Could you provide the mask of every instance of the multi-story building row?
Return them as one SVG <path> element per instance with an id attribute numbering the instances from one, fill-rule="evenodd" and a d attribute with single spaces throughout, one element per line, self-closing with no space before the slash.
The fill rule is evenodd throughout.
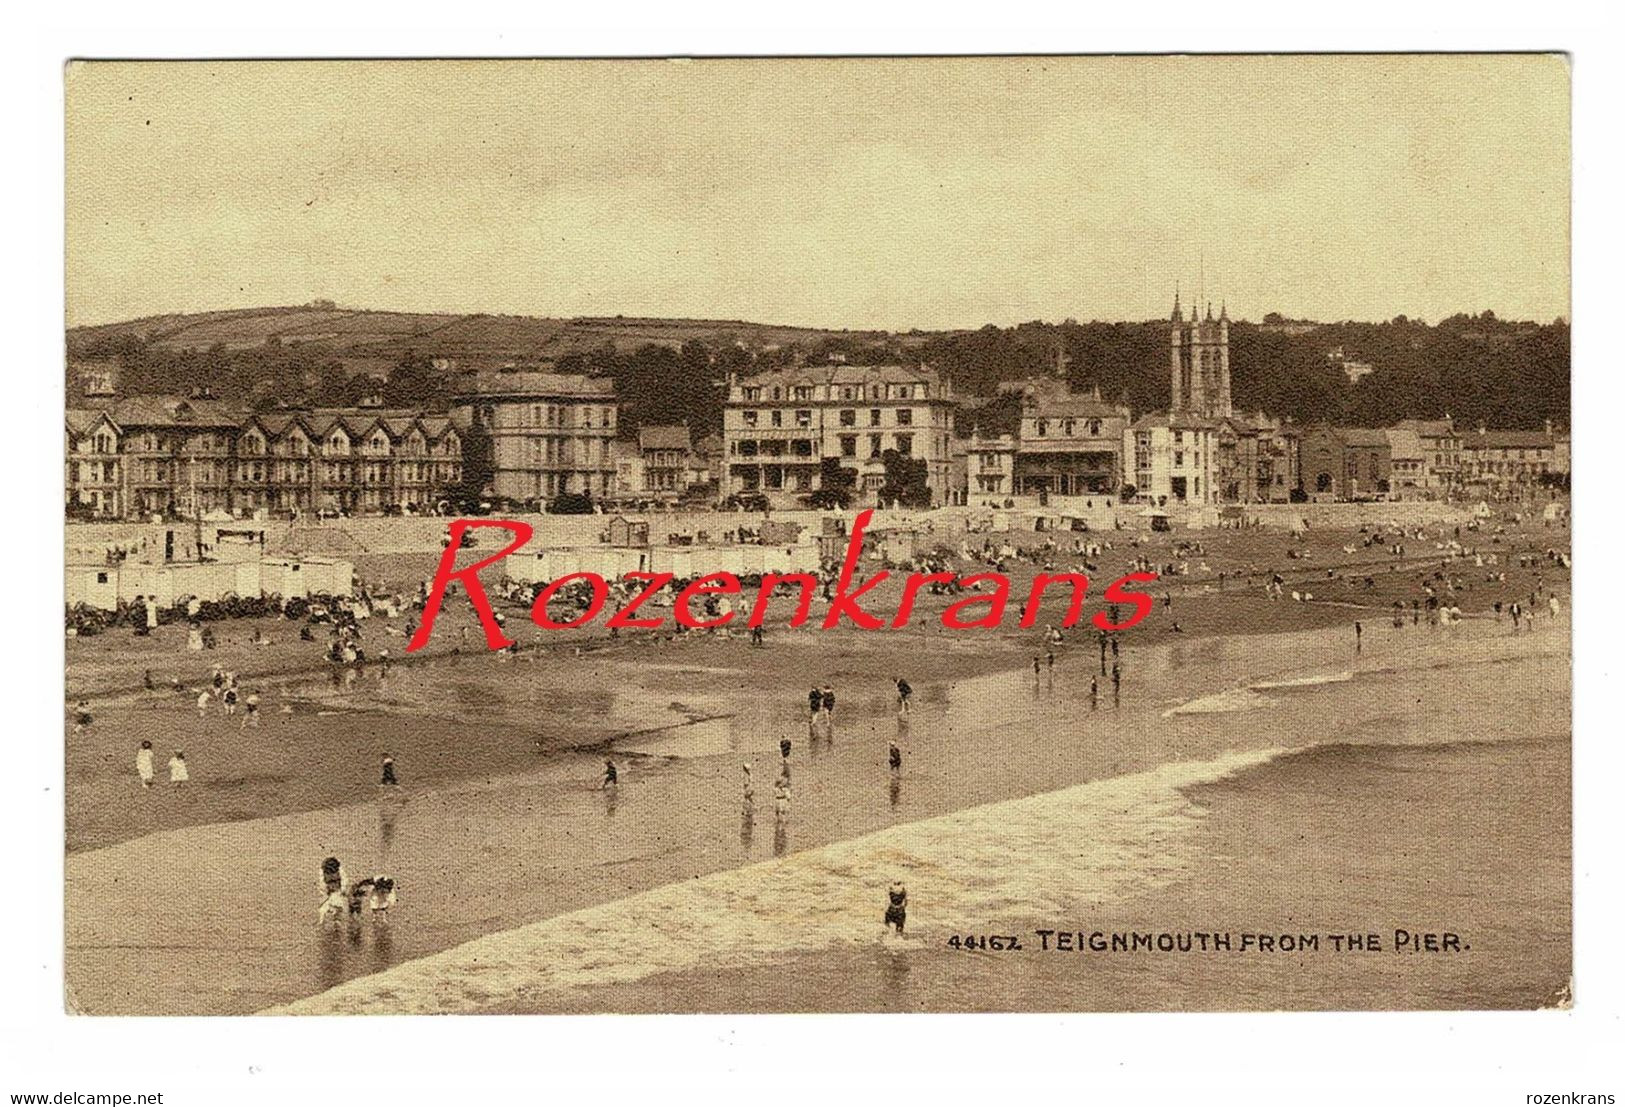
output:
<path id="1" fill-rule="evenodd" d="M 1452 421 L 1444 420 L 1405 420 L 1387 429 L 1315 427 L 1304 435 L 1301 460 L 1306 494 L 1341 500 L 1371 498 L 1410 499 L 1454 494 L 1502 494 L 1534 486 L 1550 474 L 1567 473 L 1568 436 L 1549 427 L 1542 431 L 1479 430 L 1465 433 L 1456 430 Z"/>
<path id="2" fill-rule="evenodd" d="M 1385 429 L 1317 427 L 1303 433 L 1286 420 L 1232 410 L 1227 312 L 1185 315 L 1176 296 L 1170 323 L 1170 409 L 1132 419 L 1128 407 L 1068 389 L 1061 358 L 1055 376 L 1016 383 L 1022 400 L 1015 434 L 954 439 L 952 386 L 929 366 L 793 366 L 728 380 L 721 435 L 693 444 L 687 426 L 644 426 L 634 441 L 617 442 L 617 404 L 611 380 L 532 369 L 505 369 L 477 375 L 451 415 L 368 406 L 259 413 L 235 411 L 208 397 L 102 396 L 112 377 L 87 376 L 80 404 L 66 412 L 65 487 L 70 510 L 101 518 L 277 511 L 375 512 L 429 509 L 463 483 L 466 449 L 478 440 L 489 495 L 531 506 L 568 494 L 676 501 L 697 484 L 715 483 L 717 500 L 760 494 L 778 508 L 807 504 L 831 462 L 849 471 L 856 504 L 871 504 L 886 479 L 886 454 L 921 460 L 932 504 L 999 501 L 1013 497 L 1112 497 L 1131 485 L 1140 499 L 1160 506 L 1284 502 L 1297 493 L 1336 499 L 1437 497 L 1473 490 L 1502 493 L 1569 469 L 1569 437 L 1562 432 L 1459 431 L 1450 419 L 1408 419 Z"/>
<path id="3" fill-rule="evenodd" d="M 1501 493 L 1534 486 L 1549 476 L 1567 475 L 1569 467 L 1569 444 L 1567 434 L 1556 433 L 1549 423 L 1544 431 L 1513 431 L 1480 429 L 1461 435 L 1462 482 L 1469 488 Z"/>
<path id="4" fill-rule="evenodd" d="M 153 515 L 250 515 L 259 510 L 368 512 L 429 508 L 462 482 L 463 434 L 451 415 L 369 407 L 250 413 L 232 410 L 212 399 L 158 395 L 129 397 L 101 407 L 67 410 L 65 484 L 67 506 L 97 518 L 138 518 Z"/>

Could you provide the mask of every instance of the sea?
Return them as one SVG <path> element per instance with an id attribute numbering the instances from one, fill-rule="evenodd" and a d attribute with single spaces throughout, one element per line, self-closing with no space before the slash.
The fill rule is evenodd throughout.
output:
<path id="1" fill-rule="evenodd" d="M 634 736 L 615 752 L 626 767 L 616 791 L 596 791 L 597 756 L 562 754 L 535 771 L 333 810 L 168 832 L 69 857 L 69 999 L 79 1010 L 208 1013 L 431 1013 L 773 1011 L 1021 1011 L 1528 1008 L 1571 1000 L 1570 671 L 1566 620 L 1516 635 L 1508 623 L 1483 618 L 1451 627 L 1368 628 L 1361 647 L 1342 629 L 1205 639 L 1123 650 L 1124 689 L 1116 698 L 1091 645 L 1063 653 L 1052 671 L 989 674 L 933 689 L 905 716 L 884 696 L 846 696 L 827 740 L 792 723 L 791 800 L 780 813 L 772 799 L 779 733 L 759 714 Z M 401 903 L 388 927 L 318 932 L 313 858 L 341 850 L 385 866 L 402 884 Z M 893 881 L 909 891 L 906 934 L 887 934 L 881 920 Z M 744 800 L 743 763 L 753 764 L 754 799 Z M 891 741 L 904 756 L 900 773 L 885 766 Z"/>

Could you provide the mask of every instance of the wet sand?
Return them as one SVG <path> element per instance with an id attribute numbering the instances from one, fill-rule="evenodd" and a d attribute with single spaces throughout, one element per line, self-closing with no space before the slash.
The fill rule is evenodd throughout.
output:
<path id="1" fill-rule="evenodd" d="M 748 869 L 683 883 L 491 937 L 290 1006 L 292 1012 L 528 1012 L 1516 1008 L 1563 1003 L 1570 974 L 1569 780 L 1566 657 L 1536 636 L 1458 644 L 1416 658 L 1421 667 L 1357 666 L 1353 679 L 1310 684 L 1202 721 L 1210 742 L 1243 743 L 1267 720 L 1272 747 L 1178 760 L 1144 771 L 906 824 Z M 1042 953 L 1036 930 L 1321 936 L 1314 951 L 1212 953 Z M 896 877 L 911 888 L 910 937 L 899 941 L 881 935 L 884 884 Z M 1396 952 L 1395 930 L 1459 934 L 1459 953 Z M 1020 935 L 1021 952 L 955 951 L 948 939 L 969 934 Z M 1380 934 L 1382 951 L 1335 952 L 1332 934 Z"/>
<path id="2" fill-rule="evenodd" d="M 244 1012 L 270 1007 L 487 934 L 604 905 L 656 889 L 974 807 L 1124 777 L 1246 749 L 1267 750 L 1281 740 L 1278 720 L 1237 733 L 1205 716 L 1163 716 L 1189 700 L 1318 669 L 1335 676 L 1353 666 L 1415 670 L 1460 654 L 1465 639 L 1481 638 L 1489 653 L 1525 651 L 1536 638 L 1558 652 L 1567 645 L 1558 633 L 1515 640 L 1506 626 L 1375 632 L 1357 660 L 1345 630 L 1184 641 L 1126 652 L 1123 707 L 1113 711 L 1107 682 L 1097 711 L 1087 706 L 1087 679 L 1099 675 L 1096 655 L 1077 652 L 1057 662 L 1055 680 L 1008 672 L 949 683 L 922 697 L 903 734 L 904 766 L 895 786 L 884 765 L 886 741 L 900 733 L 889 699 L 863 696 L 842 702 L 833 744 L 813 746 L 796 733 L 791 816 L 778 824 L 769 799 L 779 733 L 736 716 L 722 724 L 631 739 L 646 752 L 627 759 L 617 794 L 595 791 L 599 761 L 592 753 L 557 754 L 527 771 L 329 809 L 164 832 L 70 857 L 68 873 L 69 985 L 75 1004 L 87 1011 Z M 315 862 L 329 853 L 343 857 L 353 875 L 385 870 L 402 880 L 402 903 L 390 933 L 324 937 L 315 933 Z M 744 758 L 757 765 L 754 818 L 743 818 L 738 779 Z M 1160 862 L 1153 848 L 1124 879 L 1142 882 Z M 988 856 L 989 870 L 1014 869 L 1006 858 Z M 726 914 L 705 925 L 725 932 Z"/>
<path id="3" fill-rule="evenodd" d="M 437 656 L 383 669 L 313 670 L 276 655 L 274 671 L 244 682 L 265 689 L 262 726 L 241 731 L 214 708 L 200 721 L 187 698 L 134 691 L 96 697 L 94 726 L 68 739 L 68 984 L 72 1005 L 86 1012 L 240 1013 L 276 1006 L 482 937 L 594 909 L 610 910 L 634 897 L 817 851 L 891 828 L 917 826 L 980 805 L 1058 794 L 1084 783 L 1107 789 L 1150 772 L 1159 805 L 1228 772 L 1224 758 L 1323 739 L 1323 718 L 1294 730 L 1272 716 L 1233 726 L 1247 711 L 1305 698 L 1273 684 L 1387 668 L 1424 673 L 1425 690 L 1448 691 L 1453 680 L 1428 666 L 1464 662 L 1463 647 L 1562 656 L 1561 703 L 1567 704 L 1565 621 L 1515 641 L 1506 622 L 1390 631 L 1380 613 L 1391 596 L 1414 593 L 1419 573 L 1407 569 L 1365 586 L 1356 574 L 1339 603 L 1281 603 L 1191 580 L 1169 585 L 1175 603 L 1123 637 L 1124 697 L 1115 709 L 1091 639 L 1076 632 L 1036 681 L 1028 668 L 1036 632 L 934 632 L 931 612 L 945 601 L 921 601 L 925 630 L 773 633 L 765 650 L 719 636 L 529 642 L 518 659 L 450 652 L 466 612 L 453 611 L 437 631 Z M 329 853 L 343 858 L 353 877 L 386 870 L 402 882 L 402 901 L 390 930 L 321 936 L 315 933 L 316 863 Z M 152 652 L 177 649 L 169 626 L 126 658 L 111 637 L 69 644 L 95 653 L 98 673 L 137 676 Z M 808 740 L 805 686 L 829 680 L 841 698 L 832 742 Z M 780 736 L 793 739 L 791 814 L 776 821 L 771 796 Z M 160 749 L 158 787 L 145 794 L 133 780 L 133 745 L 144 735 Z M 194 781 L 177 791 L 162 781 L 162 763 L 176 744 L 187 749 Z M 1462 596 L 1469 611 L 1531 586 L 1535 573 L 1511 571 L 1508 585 Z M 904 672 L 919 690 L 911 717 L 897 720 L 889 677 Z M 1159 852 L 1135 846 L 1134 884 L 1164 868 Z M 596 790 L 605 752 L 617 759 L 623 784 L 611 794 Z M 740 803 L 740 763 L 754 763 L 756 800 L 749 818 Z M 375 785 L 383 754 L 395 756 L 404 787 Z M 568 1010 L 568 991 L 542 991 L 521 1004 Z M 714 966 L 721 979 L 761 967 L 723 954 Z M 901 775 L 886 772 L 886 742 L 896 736 L 905 752 Z M 634 995 L 596 1009 L 675 1009 Z M 450 1009 L 491 1009 L 516 1001 L 493 993 Z M 1402 736 L 1425 726 L 1408 708 L 1393 715 Z M 1355 657 L 1350 623 L 1365 618 L 1365 650 Z M 676 970 L 631 957 L 639 978 Z M 1089 677 L 1100 680 L 1099 708 L 1088 708 Z M 1247 534 L 1238 549 L 1283 541 Z M 986 865 L 1021 871 L 1011 860 L 988 854 Z M 1222 768 L 1179 775 L 1206 757 Z M 604 955 L 577 949 L 588 973 Z M 216 657 L 180 654 L 183 663 L 204 666 Z M 296 661 L 311 643 L 279 646 Z M 850 1001 L 889 1010 L 885 996 Z"/>

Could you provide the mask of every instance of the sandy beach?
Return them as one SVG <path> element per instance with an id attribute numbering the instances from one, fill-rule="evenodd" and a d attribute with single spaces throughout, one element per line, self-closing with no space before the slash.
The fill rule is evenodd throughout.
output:
<path id="1" fill-rule="evenodd" d="M 1122 637 L 1122 702 L 1115 708 L 1091 637 L 1074 632 L 1034 680 L 1035 632 L 940 634 L 924 601 L 921 626 L 892 632 L 773 632 L 762 650 L 737 637 L 533 637 L 513 660 L 459 646 L 467 604 L 451 609 L 429 658 L 342 672 L 311 665 L 292 625 L 270 627 L 271 646 L 248 646 L 246 624 L 221 623 L 221 650 L 187 656 L 170 626 L 146 641 L 111 635 L 69 643 L 70 701 L 85 670 L 122 691 L 92 698 L 93 726 L 69 738 L 69 1002 L 83 1012 L 241 1013 L 269 1009 L 571 1010 L 796 1009 L 795 987 L 757 989 L 755 973 L 805 976 L 798 956 L 836 965 L 874 939 L 876 882 L 898 864 L 909 870 L 923 937 L 896 952 L 948 1007 L 979 1007 L 954 989 L 966 970 L 936 948 L 945 925 L 1029 923 L 1074 912 L 1077 874 L 1096 873 L 1117 924 L 1150 917 L 1163 929 L 1201 912 L 1168 836 L 1237 860 L 1237 872 L 1279 893 L 1258 866 L 1292 866 L 1291 850 L 1219 850 L 1208 837 L 1281 816 L 1287 751 L 1329 742 L 1327 719 L 1354 719 L 1338 695 L 1360 682 L 1359 708 L 1406 743 L 1433 732 L 1454 743 L 1483 731 L 1486 713 L 1518 723 L 1508 740 L 1548 738 L 1567 760 L 1567 618 L 1522 635 L 1489 617 L 1446 628 L 1386 626 L 1386 604 L 1415 594 L 1421 570 L 1344 554 L 1350 534 L 1316 534 L 1315 561 L 1280 565 L 1317 600 L 1270 602 L 1259 589 L 1183 577 L 1168 584 L 1172 605 Z M 314 927 L 316 861 L 340 855 L 355 876 L 386 870 L 402 882 L 402 902 L 388 931 L 320 936 Z M 142 669 L 192 683 L 216 660 L 238 667 L 246 686 L 263 688 L 264 721 L 250 730 L 212 710 L 200 720 L 189 695 L 141 690 Z M 910 868 L 910 829 L 920 841 L 954 842 L 998 888 L 953 908 L 933 908 L 929 871 L 947 871 L 935 845 L 920 871 Z M 1200 534 L 1212 575 L 1260 571 L 1286 542 L 1280 532 Z M 186 748 L 194 780 L 143 794 L 130 767 L 140 737 Z M 1122 990 L 1071 992 L 1035 967 L 1017 1009 L 1111 1006 Z M 830 681 L 841 697 L 832 741 L 808 741 L 805 688 Z M 1531 588 L 1537 570 L 1509 572 L 1507 585 L 1479 585 L 1456 600 L 1470 613 Z M 1564 916 L 1537 911 L 1566 964 L 1567 896 L 1556 897 L 1556 853 L 1545 851 L 1540 877 Z M 770 798 L 780 736 L 793 740 L 791 812 L 777 821 Z M 1566 830 L 1567 778 L 1548 763 L 1538 809 Z M 843 1001 L 855 1009 L 892 1010 L 911 993 L 854 987 Z M 1357 812 L 1404 797 L 1334 785 L 1329 798 Z M 918 690 L 914 712 L 899 721 L 889 681 L 905 673 Z M 1230 925 L 1268 923 L 1281 904 L 1265 896 Z M 616 758 L 623 783 L 611 794 L 596 790 L 604 755 Z M 1172 555 L 1172 538 L 1161 536 L 1117 557 Z M 755 810 L 741 805 L 741 763 L 755 766 Z M 681 895 L 723 895 L 684 923 Z M 1024 838 L 1000 804 L 1034 804 Z M 403 786 L 379 788 L 378 763 L 393 755 Z M 884 767 L 888 740 L 898 739 L 905 762 L 895 779 Z M 1528 774 L 1520 753 L 1477 772 Z M 1567 594 L 1566 572 L 1542 566 L 1543 584 Z M 1371 903 L 1404 899 L 1374 876 Z M 945 835 L 938 821 L 965 814 L 965 836 Z M 1417 680 L 1422 702 L 1382 685 Z M 1036 871 L 1025 868 L 1046 853 L 1072 860 Z M 1529 1005 L 1528 990 L 1483 1005 Z M 1089 708 L 1089 678 L 1100 680 L 1100 707 Z M 714 941 L 745 934 L 745 952 Z M 1090 820 L 1116 819 L 1115 839 Z M 1208 907 L 1231 898 L 1215 883 Z M 1366 628 L 1356 656 L 1352 621 Z"/>

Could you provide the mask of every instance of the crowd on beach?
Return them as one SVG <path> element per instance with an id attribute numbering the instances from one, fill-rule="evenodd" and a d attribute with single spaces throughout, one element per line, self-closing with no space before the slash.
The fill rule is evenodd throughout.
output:
<path id="1" fill-rule="evenodd" d="M 1461 600 L 1476 587 L 1496 595 L 1486 614 L 1510 621 L 1514 633 L 1529 633 L 1537 613 L 1556 619 L 1561 609 L 1559 596 L 1542 575 L 1570 570 L 1572 558 L 1564 547 L 1509 549 L 1505 527 L 1474 520 L 1459 526 L 1363 526 L 1342 552 L 1381 550 L 1388 558 L 1386 574 L 1374 563 L 1351 571 L 1326 568 L 1326 582 L 1371 591 L 1380 575 L 1406 574 L 1413 596 L 1391 602 L 1391 625 L 1449 626 L 1462 621 Z M 947 573 L 959 562 L 1005 571 L 1019 563 L 1043 572 L 1072 571 L 1095 576 L 1108 557 L 1159 576 L 1166 585 L 1159 598 L 1165 630 L 1183 633 L 1174 613 L 1174 589 L 1261 594 L 1270 601 L 1314 602 L 1304 569 L 1284 566 L 1315 560 L 1301 533 L 1287 535 L 1273 567 L 1219 562 L 1199 538 L 1158 540 L 1120 534 L 1052 536 L 1028 545 L 990 537 L 932 549 L 895 567 Z M 358 585 L 353 595 L 282 601 L 274 596 L 242 614 L 265 616 L 299 624 L 298 640 L 347 687 L 369 668 L 387 674 L 392 654 L 377 639 L 412 638 L 430 588 L 426 580 L 411 594 Z M 148 668 L 142 680 L 148 693 L 192 694 L 198 717 L 234 720 L 239 731 L 260 728 L 263 686 L 245 684 L 228 664 L 214 664 L 204 684 L 188 690 L 178 676 L 158 680 Z M 384 926 L 397 899 L 397 883 L 386 873 L 352 882 L 336 857 L 321 864 L 319 924 L 359 926 L 363 915 Z M 220 645 L 210 620 L 234 615 L 187 599 L 167 609 L 139 600 L 114 618 L 146 637 L 163 622 L 186 621 L 186 652 L 209 652 Z M 1099 664 L 1079 692 L 1098 710 L 1104 682 L 1110 680 L 1113 706 L 1121 703 L 1125 659 L 1119 634 L 1093 634 Z M 891 776 L 894 805 L 903 768 L 914 690 L 903 676 L 894 676 L 896 736 L 888 738 L 884 769 Z M 833 683 L 823 681 L 806 692 L 806 735 L 813 748 L 835 742 L 837 698 Z M 784 840 L 792 806 L 792 741 L 782 737 L 772 787 L 776 845 Z M 1046 625 L 1031 661 L 1034 681 L 1041 680 L 1068 646 L 1063 629 Z M 884 923 L 902 934 L 908 892 L 898 883 L 887 890 Z M 142 739 L 134 762 L 142 790 L 154 788 L 156 756 L 151 739 Z M 756 799 L 752 762 L 742 763 L 742 820 L 754 819 Z M 192 777 L 184 752 L 176 748 L 167 765 L 171 788 L 184 788 Z M 607 756 L 599 788 L 614 795 L 625 786 L 624 766 Z M 451 652 L 487 653 L 477 631 L 463 624 Z M 537 585 L 508 582 L 497 591 L 519 606 L 534 600 Z M 1508 596 L 1508 568 L 1537 574 L 1527 595 Z M 704 614 L 711 620 L 734 611 L 728 596 L 703 597 Z M 665 639 L 728 636 L 727 628 L 697 632 L 675 623 Z M 87 701 L 79 700 L 72 714 L 75 732 L 93 724 Z M 395 763 L 385 757 L 379 787 L 399 788 Z M 591 597 L 564 590 L 555 602 L 585 608 Z M 262 619 L 253 623 L 249 645 L 269 645 Z M 831 564 L 819 576 L 826 600 L 839 566 Z M 934 596 L 960 591 L 957 581 L 931 582 Z M 493 656 L 500 663 L 520 654 L 518 642 Z M 1353 621 L 1356 651 L 1363 649 L 1364 625 Z M 668 588 L 673 597 L 689 582 L 675 580 Z M 752 644 L 765 644 L 760 627 L 752 629 Z M 1078 628 L 1076 640 L 1088 643 L 1090 632 Z"/>

